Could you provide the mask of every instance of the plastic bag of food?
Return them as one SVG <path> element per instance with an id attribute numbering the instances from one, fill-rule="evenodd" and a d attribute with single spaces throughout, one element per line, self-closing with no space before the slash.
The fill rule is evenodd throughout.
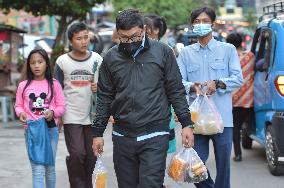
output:
<path id="1" fill-rule="evenodd" d="M 186 176 L 186 171 L 188 168 L 189 164 L 187 160 L 189 159 L 188 153 L 186 149 L 184 147 L 183 149 L 175 154 L 172 159 L 168 167 L 168 170 L 167 170 L 169 177 L 173 179 L 174 181 L 179 182 L 184 182 Z"/>
<path id="2" fill-rule="evenodd" d="M 197 153 L 193 148 L 189 148 L 188 150 L 187 148 L 187 152 L 189 152 L 189 158 L 188 162 L 189 162 L 188 168 L 186 172 L 186 175 L 185 182 L 192 183 L 198 183 L 207 179 L 208 177 L 207 169 L 206 167 L 200 158 Z"/>
<path id="3" fill-rule="evenodd" d="M 106 188 L 107 182 L 107 174 L 108 174 L 106 169 L 101 159 L 101 156 L 98 156 L 95 167 L 93 172 L 92 179 L 93 184 L 93 188 Z"/>
<path id="4" fill-rule="evenodd" d="M 168 167 L 168 171 L 167 171 L 170 178 L 171 178 L 175 181 L 181 183 L 181 182 L 196 183 L 200 182 L 208 178 L 208 176 L 207 169 L 202 161 L 199 157 L 195 150 L 192 148 L 182 148 L 182 150 L 175 154 L 172 159 Z"/>
<path id="5" fill-rule="evenodd" d="M 194 133 L 197 134 L 207 135 L 211 135 L 219 133 L 222 133 L 224 128 L 223 121 L 221 117 L 221 116 L 217 110 L 215 105 L 214 102 L 205 95 L 200 96 L 198 97 L 203 97 L 198 100 L 201 100 L 198 113 L 198 117 L 195 123 L 194 128 Z"/>

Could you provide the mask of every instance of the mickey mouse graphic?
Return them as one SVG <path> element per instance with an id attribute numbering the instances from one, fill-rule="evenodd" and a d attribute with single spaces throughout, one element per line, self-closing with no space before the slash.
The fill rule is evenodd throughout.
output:
<path id="1" fill-rule="evenodd" d="M 35 93 L 31 93 L 30 92 L 29 97 L 32 101 L 31 102 L 32 106 L 31 104 L 31 109 L 33 113 L 33 114 L 38 115 L 43 115 L 46 110 L 48 110 L 44 107 L 46 96 L 47 98 L 47 94 L 43 92 L 37 97 L 36 97 Z"/>

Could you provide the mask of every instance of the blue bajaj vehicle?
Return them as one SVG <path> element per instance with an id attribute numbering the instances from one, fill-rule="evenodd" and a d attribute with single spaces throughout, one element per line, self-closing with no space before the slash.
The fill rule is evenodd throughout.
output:
<path id="1" fill-rule="evenodd" d="M 264 14 L 260 19 L 254 38 L 251 51 L 255 54 L 255 69 L 254 94 L 255 124 L 248 126 L 243 130 L 242 141 L 243 147 L 248 149 L 252 147 L 252 140 L 254 140 L 265 146 L 267 160 L 270 172 L 274 175 L 280 175 L 284 174 L 284 2 L 280 2 L 263 8 Z"/>

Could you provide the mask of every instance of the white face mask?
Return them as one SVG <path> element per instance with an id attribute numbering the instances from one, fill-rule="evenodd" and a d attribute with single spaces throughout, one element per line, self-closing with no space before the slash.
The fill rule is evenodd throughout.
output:
<path id="1" fill-rule="evenodd" d="M 212 33 L 212 24 L 196 24 L 192 27 L 194 27 L 193 30 L 193 32 L 197 34 L 198 36 L 202 37 L 208 35 L 211 31 Z"/>

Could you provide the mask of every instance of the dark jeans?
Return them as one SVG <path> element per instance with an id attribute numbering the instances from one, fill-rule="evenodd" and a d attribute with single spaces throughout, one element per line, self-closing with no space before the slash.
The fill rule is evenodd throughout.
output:
<path id="1" fill-rule="evenodd" d="M 235 156 L 240 155 L 242 154 L 241 149 L 241 136 L 240 132 L 242 129 L 242 125 L 247 122 L 248 126 L 253 126 L 254 124 L 254 117 L 255 117 L 253 108 L 246 108 L 238 107 L 234 107 L 233 110 L 233 122 L 234 126 L 233 133 L 233 138 L 234 150 Z"/>
<path id="2" fill-rule="evenodd" d="M 169 135 L 157 136 L 156 137 L 137 142 L 135 138 L 123 137 L 113 135 L 113 157 L 114 167 L 116 174 L 119 188 L 162 188 L 163 186 L 166 164 L 166 159 L 169 141 Z"/>
<path id="3" fill-rule="evenodd" d="M 64 130 L 66 145 L 70 156 L 66 158 L 66 162 L 68 171 L 70 186 L 72 188 L 92 188 L 92 173 L 95 166 L 96 159 L 93 153 L 92 146 L 92 130 L 91 125 L 67 124 L 64 125 Z"/>
<path id="4" fill-rule="evenodd" d="M 194 138 L 194 148 L 204 163 L 206 163 L 207 160 L 209 155 L 209 143 L 210 139 L 212 140 L 214 148 L 215 159 L 216 163 L 216 175 L 215 184 L 211 177 L 209 172 L 208 170 L 208 175 L 209 175 L 208 179 L 200 183 L 194 184 L 198 188 L 230 188 L 230 158 L 231 154 L 232 142 L 233 128 L 229 128 L 225 127 L 223 133 L 214 135 L 200 135 L 196 134 Z"/>

